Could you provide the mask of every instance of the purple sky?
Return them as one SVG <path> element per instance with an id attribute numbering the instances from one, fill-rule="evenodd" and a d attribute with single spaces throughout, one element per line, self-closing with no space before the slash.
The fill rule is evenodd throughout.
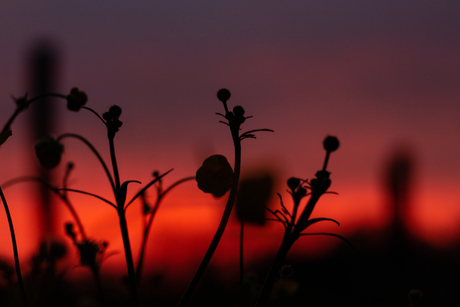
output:
<path id="1" fill-rule="evenodd" d="M 401 143 L 413 148 L 417 163 L 416 200 L 422 206 L 445 206 L 446 216 L 460 222 L 458 185 L 460 181 L 460 137 L 460 59 L 460 2 L 454 1 L 195 1 L 77 1 L 3 1 L 0 15 L 0 93 L 4 102 L 0 106 L 3 122 L 14 109 L 9 95 L 21 96 L 26 90 L 24 62 L 28 47 L 41 38 L 52 40 L 61 53 L 60 87 L 65 94 L 75 85 L 89 94 L 88 105 L 101 113 L 114 103 L 123 107 L 123 127 L 116 139 L 122 174 L 126 179 L 150 180 L 151 170 L 175 168 L 171 178 L 193 175 L 203 159 L 214 153 L 222 153 L 233 159 L 229 132 L 214 113 L 224 111 L 214 95 L 219 88 L 226 87 L 233 93 L 229 105 L 241 104 L 253 118 L 246 123 L 244 129 L 273 128 L 274 134 L 259 134 L 258 140 L 246 140 L 243 145 L 243 167 L 250 169 L 273 165 L 282 183 L 288 176 L 311 177 L 321 165 L 323 157 L 321 141 L 328 134 L 337 135 L 342 143 L 340 150 L 332 157 L 330 168 L 333 174 L 333 186 L 349 210 L 347 217 L 351 219 L 357 210 L 367 212 L 369 207 L 379 206 L 380 176 L 386 157 Z M 88 112 L 70 113 L 60 107 L 59 132 L 80 132 L 106 151 L 104 127 Z M 76 176 L 79 184 L 85 181 L 85 172 L 93 170 L 93 157 L 83 158 L 80 144 L 66 146 L 66 159 L 77 162 Z M 18 122 L 9 146 L 2 146 L 3 159 L 14 160 L 21 154 L 16 144 L 26 146 L 23 132 L 17 129 L 27 120 L 24 116 Z M 8 164 L 1 176 L 2 181 L 27 173 L 29 164 Z M 441 194 L 445 202 L 438 204 Z"/>

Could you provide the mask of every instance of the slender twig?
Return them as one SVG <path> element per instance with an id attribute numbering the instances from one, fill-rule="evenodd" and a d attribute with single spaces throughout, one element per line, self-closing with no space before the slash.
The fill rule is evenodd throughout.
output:
<path id="1" fill-rule="evenodd" d="M 110 153 L 112 164 L 113 172 L 115 180 L 115 198 L 117 203 L 116 207 L 119 219 L 121 234 L 122 232 L 122 237 L 127 267 L 130 291 L 130 304 L 133 306 L 139 306 L 139 302 L 136 276 L 133 262 L 133 258 L 130 241 L 124 207 L 124 203 L 125 199 L 122 199 L 121 187 L 120 182 L 117 162 L 115 153 L 114 142 L 114 135 L 110 137 L 111 133 L 109 133 L 109 143 Z"/>
<path id="2" fill-rule="evenodd" d="M 18 115 L 28 107 L 33 102 L 45 97 L 55 97 L 67 99 L 67 96 L 61 94 L 51 93 L 46 93 L 37 96 L 27 101 L 27 105 L 25 107 L 23 106 L 17 106 L 16 110 L 8 120 L 4 126 L 2 130 L 2 132 L 3 132 L 9 129 L 14 121 Z"/>
<path id="3" fill-rule="evenodd" d="M 165 195 L 169 192 L 175 187 L 182 183 L 195 179 L 195 177 L 187 177 L 177 181 L 170 186 L 164 191 L 159 193 L 157 197 L 155 204 L 151 211 L 147 225 L 145 227 L 143 234 L 143 241 L 141 247 L 137 264 L 136 271 L 137 282 L 139 283 L 140 281 L 144 260 L 145 254 L 145 250 L 148 238 L 154 218 L 158 210 L 162 200 L 164 199 Z"/>
<path id="4" fill-rule="evenodd" d="M 19 259 L 16 239 L 12 220 L 10 212 L 8 207 L 7 202 L 2 189 L 0 188 L 0 196 L 6 213 L 10 231 L 10 233 L 12 241 L 14 257 L 16 273 L 18 282 L 20 289 L 21 295 L 23 299 L 24 305 L 25 306 L 27 307 L 28 305 L 27 299 L 24 286 L 20 269 Z"/>
<path id="5" fill-rule="evenodd" d="M 58 189 L 58 191 L 68 191 L 82 194 L 92 196 L 108 204 L 116 209 L 118 209 L 116 205 L 112 202 L 96 194 L 80 190 L 74 189 Z"/>
<path id="6" fill-rule="evenodd" d="M 223 234 L 231 214 L 232 209 L 236 198 L 241 166 L 241 141 L 239 135 L 239 124 L 237 125 L 230 125 L 235 153 L 234 172 L 230 192 L 224 212 L 221 221 L 208 249 L 199 267 L 179 303 L 178 307 L 188 306 L 187 305 L 201 278 L 217 247 Z"/>
<path id="7" fill-rule="evenodd" d="M 240 269 L 240 275 L 239 280 L 240 288 L 241 302 L 243 302 L 243 296 L 244 276 L 244 221 L 242 218 L 240 225 L 240 251 L 239 255 Z"/>
<path id="8" fill-rule="evenodd" d="M 115 194 L 116 187 L 115 189 L 115 184 L 113 180 L 112 176 L 105 162 L 102 157 L 96 149 L 88 140 L 81 136 L 77 134 L 69 133 L 68 133 L 60 135 L 57 139 L 57 141 L 59 141 L 65 138 L 69 137 L 78 139 L 87 145 L 90 149 L 96 156 L 104 169 L 109 180 L 113 191 Z"/>
<path id="9" fill-rule="evenodd" d="M 73 206 L 64 192 L 69 191 L 69 189 L 64 189 L 60 190 L 60 189 L 53 186 L 46 181 L 42 178 L 33 176 L 21 176 L 23 177 L 18 177 L 10 180 L 2 184 L 1 187 L 5 187 L 4 188 L 17 183 L 27 181 L 33 181 L 38 182 L 42 184 L 58 196 L 62 200 L 69 210 L 77 225 L 83 238 L 86 239 L 87 237 L 80 219 Z M 59 192 L 62 191 L 63 193 Z"/>
<path id="10" fill-rule="evenodd" d="M 172 169 L 157 177 L 151 181 L 145 186 L 134 196 L 131 199 L 125 206 L 124 210 L 126 211 L 129 205 L 133 203 L 135 199 L 136 199 L 143 193 L 151 186 L 157 182 L 166 175 L 174 169 Z"/>

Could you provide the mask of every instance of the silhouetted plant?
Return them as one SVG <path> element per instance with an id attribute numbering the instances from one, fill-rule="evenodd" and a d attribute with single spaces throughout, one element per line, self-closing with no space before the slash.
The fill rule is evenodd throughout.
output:
<path id="1" fill-rule="evenodd" d="M 274 132 L 270 129 L 261 129 L 251 130 L 240 134 L 241 125 L 251 116 L 244 117 L 245 111 L 242 106 L 235 106 L 231 112 L 228 108 L 227 102 L 231 96 L 230 90 L 224 89 L 220 89 L 217 93 L 217 98 L 223 103 L 225 114 L 215 113 L 226 120 L 219 122 L 229 126 L 234 146 L 234 168 L 232 173 L 231 168 L 224 156 L 220 155 L 214 155 L 206 159 L 203 164 L 197 172 L 196 176 L 198 187 L 206 193 L 210 193 L 216 196 L 223 196 L 226 191 L 230 190 L 229 196 L 227 202 L 221 221 L 208 249 L 198 269 L 180 301 L 178 306 L 186 306 L 197 286 L 221 239 L 229 219 L 236 198 L 240 173 L 241 161 L 241 140 L 248 138 L 255 138 L 254 132 L 267 131 Z"/>
<path id="2" fill-rule="evenodd" d="M 153 174 L 154 178 L 160 178 L 155 183 L 156 189 L 157 191 L 155 203 L 151 206 L 147 201 L 145 195 L 146 191 L 144 189 L 139 196 L 141 197 L 143 206 L 142 207 L 144 220 L 143 237 L 142 243 L 137 264 L 136 269 L 136 275 L 138 283 L 140 282 L 143 266 L 147 241 L 151 228 L 154 219 L 162 201 L 167 194 L 173 189 L 179 185 L 185 182 L 195 179 L 195 177 L 186 177 L 175 182 L 166 189 L 163 188 L 163 180 L 160 176 L 160 172 L 156 171 Z M 147 222 L 145 221 L 147 218 Z"/>
<path id="3" fill-rule="evenodd" d="M 332 136 L 327 136 L 322 144 L 326 152 L 323 168 L 316 173 L 314 178 L 310 180 L 293 177 L 287 180 L 288 192 L 291 194 L 293 202 L 293 209 L 291 213 L 284 205 L 281 195 L 279 194 L 281 209 L 273 211 L 268 208 L 267 209 L 273 216 L 272 220 L 279 222 L 284 226 L 284 234 L 282 242 L 271 268 L 266 278 L 258 299 L 255 306 L 261 307 L 266 305 L 274 283 L 280 278 L 286 275 L 287 268 L 283 265 L 284 260 L 291 247 L 301 236 L 320 235 L 334 236 L 349 243 L 347 239 L 337 234 L 329 233 L 307 233 L 303 232 L 310 226 L 321 221 L 331 221 L 340 225 L 336 220 L 329 218 L 311 218 L 312 212 L 321 196 L 326 193 L 332 193 L 327 191 L 331 185 L 330 172 L 326 170 L 330 154 L 339 148 L 339 142 L 337 138 Z M 310 197 L 303 211 L 299 212 L 301 200 L 310 195 Z M 288 271 L 292 273 L 292 268 L 288 267 Z"/>
<path id="4" fill-rule="evenodd" d="M 311 218 L 312 212 L 322 194 L 327 193 L 331 183 L 329 171 L 326 170 L 330 154 L 339 148 L 339 143 L 337 137 L 327 136 L 323 143 L 326 155 L 322 169 L 318 171 L 313 179 L 290 178 L 287 183 L 293 202 L 293 210 L 289 211 L 284 205 L 281 195 L 278 193 L 281 209 L 271 211 L 266 204 L 270 198 L 272 183 L 271 178 L 264 178 L 239 184 L 241 169 L 241 141 L 247 138 L 256 138 L 254 133 L 263 131 L 274 132 L 270 129 L 258 129 L 241 132 L 242 123 L 253 116 L 245 116 L 244 107 L 236 106 L 230 112 L 226 102 L 232 97 L 228 89 L 222 89 L 217 92 L 217 98 L 223 103 L 224 113 L 215 113 L 225 119 L 218 122 L 229 126 L 234 148 L 234 162 L 232 167 L 225 156 L 216 154 L 206 158 L 194 177 L 186 177 L 176 181 L 165 189 L 163 179 L 171 170 L 164 173 L 154 172 L 152 180 L 145 185 L 131 198 L 127 199 L 127 190 L 130 183 L 141 183 L 135 180 L 121 181 L 117 162 L 114 138 L 122 126 L 120 118 L 122 111 L 121 107 L 114 105 L 101 115 L 86 105 L 88 98 L 85 92 L 73 87 L 68 95 L 50 93 L 44 94 L 28 99 L 27 94 L 20 98 L 13 98 L 16 104 L 16 109 L 0 133 L 0 146 L 12 135 L 11 126 L 17 116 L 33 103 L 44 97 L 55 97 L 65 100 L 67 109 L 75 113 L 83 109 L 96 116 L 103 124 L 107 132 L 111 169 L 96 148 L 89 140 L 79 134 L 67 133 L 55 137 L 47 137 L 35 143 L 34 149 L 39 162 L 45 169 L 53 169 L 61 163 L 64 148 L 63 141 L 67 139 L 75 139 L 83 143 L 99 161 L 107 177 L 113 193 L 113 201 L 92 192 L 69 188 L 68 179 L 74 167 L 73 163 L 68 163 L 61 186 L 56 186 L 39 177 L 31 176 L 18 177 L 5 183 L 3 187 L 19 182 L 32 181 L 41 183 L 61 199 L 69 210 L 74 220 L 65 224 L 65 231 L 79 253 L 79 264 L 87 267 L 92 271 L 97 283 L 103 304 L 105 304 L 100 278 L 100 269 L 102 262 L 112 253 L 107 253 L 108 242 L 92 239 L 86 234 L 82 222 L 68 196 L 69 192 L 78 193 L 92 197 L 104 202 L 116 210 L 121 233 L 128 275 L 129 301 L 130 306 L 139 306 L 138 285 L 142 274 L 146 247 L 150 230 L 154 219 L 164 198 L 172 189 L 185 182 L 195 179 L 199 189 L 218 198 L 228 194 L 227 202 L 220 223 L 199 267 L 180 301 L 178 306 L 187 306 L 217 248 L 229 220 L 234 203 L 238 196 L 238 206 L 237 214 L 241 223 L 240 246 L 240 286 L 243 284 L 243 244 L 244 222 L 264 224 L 266 211 L 272 215 L 271 219 L 280 222 L 284 227 L 283 240 L 257 300 L 254 305 L 265 306 L 274 283 L 281 277 L 289 276 L 293 273 L 292 267 L 284 265 L 284 259 L 295 241 L 302 236 L 315 235 L 327 235 L 339 238 L 349 243 L 344 237 L 331 233 L 310 233 L 304 232 L 309 226 L 322 221 L 331 221 L 339 225 L 336 220 L 329 218 Z M 134 264 L 126 217 L 126 209 L 138 198 L 142 200 L 143 220 L 143 238 L 136 267 Z M 33 269 L 39 271 L 45 263 L 54 268 L 56 261 L 64 256 L 66 251 L 62 244 L 54 242 L 43 242 L 38 253 L 33 259 Z M 13 224 L 6 199 L 0 186 L 0 196 L 7 215 L 13 246 L 16 275 L 25 307 L 27 300 L 22 279 Z M 156 198 L 152 205 L 147 199 L 146 192 L 151 187 L 156 188 Z M 309 199 L 303 210 L 299 210 L 301 201 L 309 195 Z"/>

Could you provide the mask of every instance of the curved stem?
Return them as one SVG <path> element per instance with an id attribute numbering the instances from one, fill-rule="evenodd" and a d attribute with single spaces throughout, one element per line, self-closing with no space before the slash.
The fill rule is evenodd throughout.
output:
<path id="1" fill-rule="evenodd" d="M 26 109 L 26 108 L 18 106 L 15 111 L 4 126 L 2 130 L 2 132 L 3 132 L 10 128 L 12 124 L 16 118 L 20 113 Z M 27 108 L 33 102 L 42 98 L 47 97 L 55 97 L 67 99 L 67 96 L 61 94 L 51 93 L 46 93 L 37 96 L 31 99 L 27 102 Z"/>
<path id="2" fill-rule="evenodd" d="M 28 306 L 27 298 L 25 292 L 24 286 L 20 269 L 19 259 L 16 240 L 15 235 L 13 224 L 10 212 L 7 203 L 6 199 L 0 186 L 0 197 L 3 203 L 6 214 L 10 230 L 10 233 L 12 241 L 14 257 L 16 273 L 21 294 L 22 297 L 24 302 L 24 306 Z"/>
<path id="3" fill-rule="evenodd" d="M 136 199 L 151 186 L 162 178 L 166 175 L 174 169 L 172 169 L 168 171 L 157 177 L 151 181 L 138 192 L 125 206 L 125 211 L 126 211 L 129 205 L 133 203 L 135 199 Z"/>
<path id="4" fill-rule="evenodd" d="M 108 204 L 116 209 L 118 209 L 117 206 L 110 201 L 100 196 L 93 193 L 88 192 L 80 190 L 72 189 L 65 189 L 66 192 L 67 191 L 74 192 L 86 195 L 92 196 Z M 64 191 L 64 189 L 58 189 L 63 191 Z"/>
<path id="5" fill-rule="evenodd" d="M 81 136 L 77 134 L 69 133 L 68 133 L 60 135 L 57 139 L 57 141 L 59 141 L 67 137 L 70 137 L 78 139 L 87 145 L 96 156 L 104 169 L 112 187 L 114 193 L 115 195 L 116 191 L 115 185 L 109 170 L 105 162 L 102 157 L 96 149 L 88 140 Z"/>
<path id="6" fill-rule="evenodd" d="M 177 181 L 169 187 L 162 193 L 158 195 L 157 200 L 153 208 L 143 234 L 143 240 L 136 269 L 136 275 L 138 284 L 140 282 L 141 274 L 143 266 L 143 262 L 145 253 L 145 250 L 147 242 L 151 227 L 153 223 L 154 218 L 165 195 L 175 187 L 184 182 L 195 179 L 195 177 L 187 177 Z"/>
<path id="7" fill-rule="evenodd" d="M 231 214 L 232 209 L 234 204 L 237 192 L 241 163 L 241 145 L 239 135 L 238 136 L 239 124 L 238 127 L 230 127 L 234 144 L 235 152 L 235 159 L 233 179 L 229 196 L 221 221 L 212 241 L 197 271 L 178 305 L 178 307 L 187 305 L 201 278 L 215 251 L 223 234 Z"/>
<path id="8" fill-rule="evenodd" d="M 6 187 L 13 184 L 20 182 L 27 181 L 36 181 L 42 183 L 46 187 L 56 194 L 65 204 L 69 210 L 77 225 L 83 238 L 87 240 L 87 237 L 80 219 L 73 206 L 64 193 L 60 193 L 58 188 L 54 187 L 47 182 L 43 179 L 38 177 L 32 176 L 22 176 L 24 177 L 19 177 L 8 181 L 1 185 L 2 187 Z"/>

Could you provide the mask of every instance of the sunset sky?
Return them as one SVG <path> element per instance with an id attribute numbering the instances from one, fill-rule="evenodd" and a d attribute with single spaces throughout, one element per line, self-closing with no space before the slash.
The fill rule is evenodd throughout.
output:
<path id="1" fill-rule="evenodd" d="M 382 178 L 388 158 L 398 149 L 409 150 L 414 159 L 414 181 L 407 222 L 413 234 L 434 246 L 441 247 L 460 241 L 460 164 L 458 160 L 460 153 L 460 2 L 456 1 L 224 1 L 4 1 L 0 3 L 0 118 L 3 125 L 15 108 L 10 95 L 18 97 L 28 91 L 26 59 L 30 48 L 43 39 L 56 47 L 59 54 L 59 91 L 66 95 L 74 85 L 89 94 L 88 106 L 102 114 L 113 104 L 121 105 L 123 126 L 115 138 L 122 180 L 150 181 L 152 170 L 175 170 L 164 179 L 169 184 L 183 177 L 193 175 L 206 157 L 219 152 L 234 161 L 230 132 L 215 113 L 224 111 L 216 96 L 217 90 L 225 86 L 232 92 L 229 106 L 242 105 L 253 118 L 244 123 L 243 130 L 270 128 L 274 133 L 259 133 L 256 140 L 243 140 L 243 175 L 260 170 L 267 170 L 277 175 L 277 190 L 289 201 L 284 181 L 291 176 L 311 178 L 322 165 L 324 154 L 321 143 L 326 134 L 336 135 L 342 144 L 330 159 L 332 187 L 339 195 L 326 195 L 313 214 L 338 219 L 343 226 L 328 225 L 327 230 L 347 235 L 358 229 L 382 229 L 389 219 Z M 177 260 L 172 252 L 179 245 L 185 250 L 197 242 L 202 251 L 190 256 L 189 262 L 198 263 L 211 239 L 223 211 L 225 198 L 217 200 L 199 191 L 193 181 L 172 192 L 160 211 L 152 231 L 151 244 L 164 247 L 153 256 L 165 262 Z M 36 163 L 26 129 L 28 118 L 25 113 L 13 124 L 13 137 L 2 146 L 0 154 L 3 164 L 0 182 L 31 173 Z M 76 162 L 71 186 L 111 197 L 108 182 L 96 160 L 82 144 L 66 139 L 64 161 Z M 99 239 L 109 239 L 115 250 L 121 246 L 115 211 L 108 206 L 76 195 L 73 199 L 90 234 Z M 55 134 L 73 132 L 83 134 L 109 159 L 105 128 L 95 116 L 84 110 L 78 113 L 69 112 L 62 101 L 57 101 L 58 123 Z M 30 185 L 10 187 L 5 191 L 17 228 L 20 252 L 31 253 L 37 246 L 20 243 L 33 241 L 34 216 L 30 209 L 32 196 L 26 196 Z M 0 212 L 1 257 L 12 257 L 4 214 Z M 264 231 L 253 229 L 254 253 L 264 254 L 266 246 L 277 246 L 280 241 L 266 242 L 258 236 Z M 225 236 L 220 253 L 236 250 L 237 226 Z M 138 204 L 129 210 L 132 237 L 140 233 Z M 62 214 L 62 224 L 70 218 L 64 207 L 57 206 Z M 282 229 L 275 226 L 265 231 L 279 235 Z M 65 167 L 53 171 L 59 181 Z M 133 238 L 133 250 L 137 253 L 137 241 Z M 183 236 L 196 239 L 182 243 Z"/>

